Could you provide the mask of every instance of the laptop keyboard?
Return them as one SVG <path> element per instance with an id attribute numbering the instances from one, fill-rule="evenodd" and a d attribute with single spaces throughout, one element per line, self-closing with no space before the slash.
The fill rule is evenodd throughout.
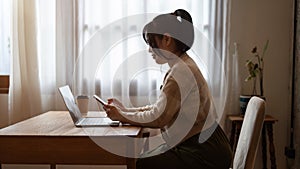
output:
<path id="1" fill-rule="evenodd" d="M 82 125 L 86 125 L 86 124 L 90 125 L 94 125 L 101 124 L 100 122 L 101 120 L 104 121 L 102 119 L 96 118 L 83 118 L 80 124 Z"/>

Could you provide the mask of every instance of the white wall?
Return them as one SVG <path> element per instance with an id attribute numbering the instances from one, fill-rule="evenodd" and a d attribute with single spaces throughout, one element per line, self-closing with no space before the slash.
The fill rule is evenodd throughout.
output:
<path id="1" fill-rule="evenodd" d="M 252 49 L 256 44 L 261 50 L 266 40 L 270 40 L 267 54 L 265 57 L 265 93 L 267 104 L 267 113 L 272 115 L 279 120 L 274 127 L 274 136 L 277 165 L 279 169 L 287 168 L 284 153 L 284 148 L 289 142 L 289 118 L 291 107 L 291 70 L 293 19 L 293 0 L 254 0 L 248 1 L 242 0 L 232 0 L 230 40 L 231 53 L 232 51 L 234 42 L 238 43 L 239 47 L 241 78 L 244 79 L 247 73 L 244 66 L 247 58 L 248 60 Z M 250 94 L 251 88 L 251 83 L 246 83 L 242 82 L 242 92 L 245 94 Z M 261 155 L 259 151 L 257 158 L 256 168 L 261 168 Z M 268 155 L 268 165 L 270 164 Z"/>

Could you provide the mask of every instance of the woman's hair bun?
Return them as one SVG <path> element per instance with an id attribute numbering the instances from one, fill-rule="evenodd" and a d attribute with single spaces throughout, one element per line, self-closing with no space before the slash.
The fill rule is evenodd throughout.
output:
<path id="1" fill-rule="evenodd" d="M 185 10 L 183 9 L 178 9 L 173 13 L 175 16 L 179 16 L 184 19 L 190 22 L 191 23 L 193 23 L 191 15 Z"/>
<path id="2" fill-rule="evenodd" d="M 166 33 L 169 33 L 171 37 L 175 39 L 175 42 L 177 47 L 179 51 L 185 52 L 190 49 L 193 44 L 194 40 L 194 28 L 192 18 L 191 16 L 186 10 L 182 9 L 178 9 L 171 13 L 163 14 L 159 15 L 152 20 L 151 22 L 146 25 L 145 26 L 143 30 L 143 37 L 146 42 L 153 48 L 157 47 L 154 37 L 156 36 L 160 38 Z"/>

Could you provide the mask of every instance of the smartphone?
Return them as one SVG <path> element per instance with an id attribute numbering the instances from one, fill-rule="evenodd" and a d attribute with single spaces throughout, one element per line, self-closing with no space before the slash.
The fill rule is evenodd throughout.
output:
<path id="1" fill-rule="evenodd" d="M 103 100 L 98 96 L 97 95 L 93 95 L 94 98 L 104 106 L 108 104 L 108 103 Z"/>

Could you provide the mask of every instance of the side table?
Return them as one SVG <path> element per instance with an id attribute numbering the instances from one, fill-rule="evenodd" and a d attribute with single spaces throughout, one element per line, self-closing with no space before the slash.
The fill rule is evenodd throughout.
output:
<path id="1" fill-rule="evenodd" d="M 268 134 L 269 146 L 269 150 L 271 165 L 271 169 L 276 169 L 276 165 L 275 148 L 273 138 L 273 124 L 278 121 L 278 120 L 273 117 L 270 115 L 266 115 L 264 121 L 261 138 L 262 138 L 262 153 L 263 169 L 267 169 L 267 159 L 266 146 L 267 146 L 266 132 L 266 130 Z M 242 115 L 229 115 L 228 118 L 232 125 L 231 131 L 230 142 L 231 147 L 234 153 L 236 148 L 240 132 L 244 118 L 244 116 Z"/>

